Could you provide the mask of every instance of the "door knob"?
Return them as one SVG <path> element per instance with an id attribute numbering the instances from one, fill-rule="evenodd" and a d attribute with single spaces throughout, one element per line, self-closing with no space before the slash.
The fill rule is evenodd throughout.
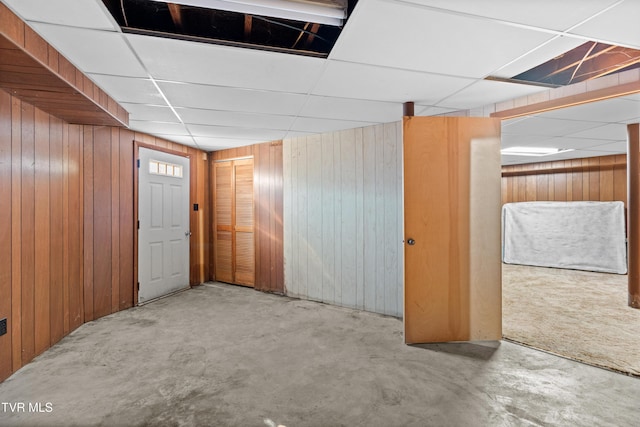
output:
<path id="1" fill-rule="evenodd" d="M 190 235 L 191 237 L 191 232 L 190 231 L 186 231 L 185 234 L 185 236 L 189 237 Z"/>
<path id="2" fill-rule="evenodd" d="M 411 238 L 410 237 L 407 241 L 408 245 L 412 245 L 411 246 L 415 245 L 415 240 Z"/>

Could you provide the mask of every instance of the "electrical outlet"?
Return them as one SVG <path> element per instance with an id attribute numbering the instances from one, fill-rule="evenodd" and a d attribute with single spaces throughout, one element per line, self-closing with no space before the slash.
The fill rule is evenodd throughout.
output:
<path id="1" fill-rule="evenodd" d="M 7 332 L 7 319 L 5 318 L 0 320 L 0 336 L 5 335 Z"/>

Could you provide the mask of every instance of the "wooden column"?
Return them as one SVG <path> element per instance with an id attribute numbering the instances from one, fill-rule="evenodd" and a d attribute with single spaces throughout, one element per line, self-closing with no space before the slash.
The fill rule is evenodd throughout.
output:
<path id="1" fill-rule="evenodd" d="M 414 102 L 405 102 L 403 105 L 403 116 L 407 116 L 412 117 L 415 115 L 414 112 Z"/>
<path id="2" fill-rule="evenodd" d="M 629 124 L 627 128 L 628 132 L 627 162 L 628 180 L 628 199 L 627 204 L 628 212 L 627 216 L 628 220 L 628 256 L 629 260 L 628 277 L 628 291 L 629 295 L 628 302 L 629 306 L 635 308 L 640 308 L 640 174 L 640 124 Z"/>

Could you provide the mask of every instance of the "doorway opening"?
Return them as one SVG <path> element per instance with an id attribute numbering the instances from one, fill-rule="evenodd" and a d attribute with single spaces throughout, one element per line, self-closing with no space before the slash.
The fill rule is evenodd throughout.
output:
<path id="1" fill-rule="evenodd" d="M 627 275 L 583 270 L 511 264 L 503 264 L 503 331 L 505 338 L 576 360 L 634 375 L 640 375 L 640 353 L 631 326 L 640 323 L 640 312 L 627 306 Z M 538 157 L 502 156 L 502 203 L 525 202 L 586 202 L 598 204 L 620 202 L 627 204 L 626 123 L 640 116 L 640 99 L 637 94 L 535 114 L 503 121 L 503 148 L 519 146 L 555 147 L 567 150 L 557 154 Z M 596 220 L 587 227 L 602 228 Z"/>

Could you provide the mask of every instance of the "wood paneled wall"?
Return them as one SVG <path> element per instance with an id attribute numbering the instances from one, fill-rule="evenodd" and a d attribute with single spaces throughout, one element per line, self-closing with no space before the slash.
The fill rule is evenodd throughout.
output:
<path id="1" fill-rule="evenodd" d="M 627 194 L 626 155 L 605 156 L 570 160 L 507 166 L 502 166 L 502 203 L 533 201 L 623 201 L 626 206 Z"/>
<path id="2" fill-rule="evenodd" d="M 312 136 L 284 140 L 284 236 L 285 282 L 288 295 L 395 316 L 402 316 L 403 253 L 402 240 L 402 123 L 393 123 Z"/>
<path id="3" fill-rule="evenodd" d="M 265 143 L 219 151 L 211 153 L 211 161 L 231 159 L 252 156 L 254 160 L 254 193 L 255 215 L 255 289 L 268 292 L 284 293 L 283 229 L 282 223 L 283 213 L 283 166 L 282 145 L 281 141 Z M 210 259 L 211 280 L 215 280 L 214 262 L 212 253 Z M 215 191 L 212 185 L 211 191 Z M 209 241 L 213 241 L 212 235 Z M 212 201 L 214 196 L 210 195 Z"/>
<path id="4" fill-rule="evenodd" d="M 255 218 L 256 270 L 255 288 L 261 290 L 269 292 L 284 293 L 283 207 L 283 152 L 282 141 L 254 145 L 254 201 L 257 205 Z"/>
<path id="5" fill-rule="evenodd" d="M 0 248 L 0 319 L 7 318 L 9 333 L 0 337 L 0 382 L 84 322 L 133 306 L 133 262 L 133 213 L 134 139 L 151 144 L 190 152 L 192 160 L 192 202 L 204 207 L 192 215 L 192 283 L 202 283 L 208 276 L 208 203 L 208 163 L 202 152 L 153 137 L 113 127 L 71 125 L 0 90 Z"/>

